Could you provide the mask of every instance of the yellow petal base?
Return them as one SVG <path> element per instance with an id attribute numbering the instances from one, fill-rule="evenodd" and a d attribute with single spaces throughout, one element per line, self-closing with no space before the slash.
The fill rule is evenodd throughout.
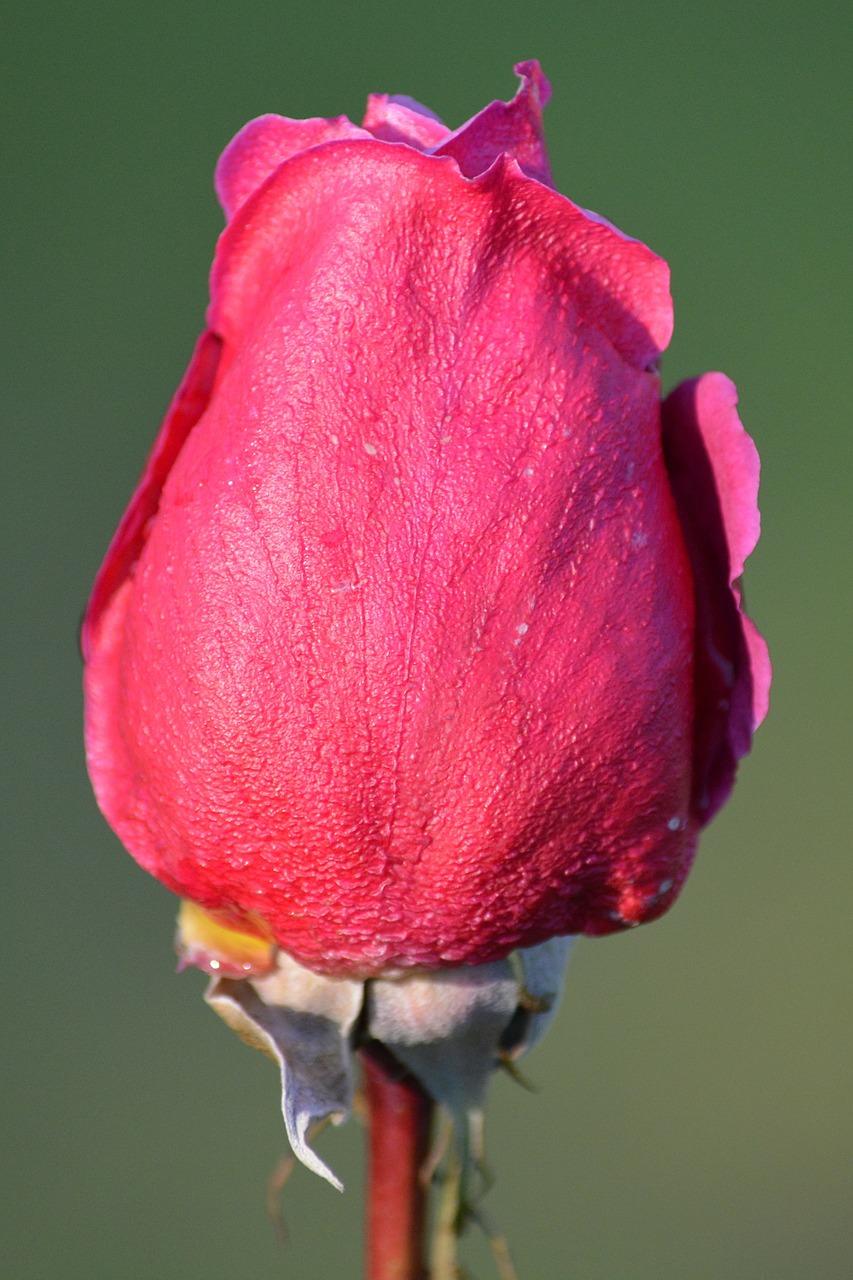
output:
<path id="1" fill-rule="evenodd" d="M 211 912 L 188 900 L 182 900 L 179 912 L 176 945 L 182 967 L 192 965 L 214 975 L 238 977 L 269 973 L 275 966 L 276 949 L 269 937 L 240 931 L 216 912 Z"/>

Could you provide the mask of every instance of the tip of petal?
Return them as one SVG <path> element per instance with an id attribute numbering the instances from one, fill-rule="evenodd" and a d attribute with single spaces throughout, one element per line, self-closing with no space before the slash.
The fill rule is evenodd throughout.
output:
<path id="1" fill-rule="evenodd" d="M 513 70 L 523 83 L 517 93 L 517 97 L 528 91 L 536 100 L 540 108 L 544 108 L 548 103 L 552 95 L 551 85 L 544 73 L 538 60 L 533 59 L 521 61 L 515 64 Z"/>
<path id="2" fill-rule="evenodd" d="M 758 451 L 752 439 L 745 430 L 737 413 L 738 395 L 734 383 L 722 373 L 707 373 L 696 383 L 697 411 L 715 477 L 724 522 L 729 539 L 730 573 L 734 581 L 743 573 L 745 561 L 756 546 L 760 532 L 758 497 L 760 466 Z"/>
<path id="3" fill-rule="evenodd" d="M 744 634 L 748 650 L 752 677 L 752 718 L 753 728 L 758 728 L 763 722 L 769 710 L 769 697 L 772 680 L 772 667 L 770 659 L 768 645 L 750 618 L 744 615 L 743 620 Z"/>
<path id="4" fill-rule="evenodd" d="M 266 114 L 248 122 L 236 135 L 224 150 L 216 166 L 214 183 L 217 196 L 228 220 L 283 162 L 294 155 L 326 142 L 368 136 L 345 116 L 330 118 L 293 119 L 273 114 Z"/>
<path id="5" fill-rule="evenodd" d="M 403 143 L 422 151 L 430 150 L 439 145 L 451 132 L 434 113 L 413 99 L 402 95 L 370 94 L 362 126 L 376 139 L 394 143 Z"/>
<path id="6" fill-rule="evenodd" d="M 515 70 L 523 82 L 511 102 L 494 101 L 448 137 L 435 149 L 434 154 L 454 157 L 464 177 L 473 178 L 487 171 L 502 153 L 515 159 L 525 174 L 548 186 L 553 185 L 542 125 L 542 110 L 550 97 L 550 86 L 536 61 L 518 63 Z"/>

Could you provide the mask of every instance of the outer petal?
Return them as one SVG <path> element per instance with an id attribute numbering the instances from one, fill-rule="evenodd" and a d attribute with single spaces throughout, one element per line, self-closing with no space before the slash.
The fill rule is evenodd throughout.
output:
<path id="1" fill-rule="evenodd" d="M 485 172 L 501 154 L 507 154 L 516 160 L 523 172 L 543 183 L 553 185 L 542 125 L 541 114 L 551 95 L 551 88 L 537 61 L 517 63 L 515 69 L 523 83 L 511 103 L 493 102 L 434 149 L 434 154 L 453 157 L 466 177 L 475 177 Z"/>
<path id="2" fill-rule="evenodd" d="M 695 836 L 688 812 L 692 754 L 692 583 L 660 448 L 658 379 L 645 369 L 669 334 L 665 265 L 503 161 L 472 183 L 453 164 L 373 142 L 338 142 L 293 156 L 244 204 L 223 236 L 213 276 L 212 324 L 233 354 L 206 412 L 172 466 L 153 528 L 133 574 L 111 597 L 88 668 L 90 765 L 108 819 L 141 863 L 201 905 L 265 922 L 284 950 L 315 969 L 368 975 L 398 964 L 436 967 L 488 961 L 558 933 L 610 930 L 663 911 L 688 866 Z"/>
<path id="3" fill-rule="evenodd" d="M 111 598 L 132 571 L 141 552 L 158 508 L 162 487 L 188 436 L 208 406 L 221 360 L 222 342 L 216 334 L 206 330 L 198 340 L 189 366 L 168 410 L 134 494 L 113 538 L 94 585 L 81 632 L 81 642 L 84 658 L 89 659 L 102 613 Z"/>
<path id="4" fill-rule="evenodd" d="M 250 195 L 259 188 L 283 161 L 300 152 L 329 141 L 368 137 L 366 131 L 353 124 L 345 116 L 299 120 L 268 114 L 248 122 L 229 143 L 218 162 L 215 175 L 216 192 L 226 216 L 229 220 Z"/>
<path id="5" fill-rule="evenodd" d="M 760 526 L 757 502 L 759 471 L 758 453 L 736 414 L 737 394 L 734 386 L 724 375 L 713 373 L 677 386 L 663 405 L 664 451 L 692 565 L 696 587 L 696 734 L 693 806 L 702 823 L 709 821 L 725 801 L 733 785 L 737 761 L 749 751 L 753 732 L 766 714 L 771 673 L 766 644 L 742 611 L 738 580 L 758 538 Z"/>
<path id="6" fill-rule="evenodd" d="M 501 273 L 507 284 L 514 253 L 529 244 L 530 255 L 538 255 L 542 269 L 628 362 L 639 369 L 654 365 L 673 333 L 668 265 L 639 241 L 628 239 L 608 223 L 586 213 L 563 197 L 524 180 L 516 165 L 504 156 L 473 188 L 460 182 L 457 166 L 401 149 L 356 142 L 334 144 L 297 156 L 247 202 L 220 239 L 211 279 L 210 326 L 236 344 L 276 275 L 293 270 L 306 282 L 329 238 L 337 230 L 342 252 L 374 281 L 380 280 L 388 247 L 399 242 L 406 253 L 416 257 L 418 248 L 409 241 L 421 233 L 429 240 L 442 239 L 443 260 L 434 266 L 450 278 L 472 268 L 465 238 L 470 229 L 462 224 L 457 252 L 452 222 L 444 239 L 438 236 L 432 221 L 483 208 L 476 234 L 482 242 L 482 281 L 472 281 L 472 289 Z M 354 324 L 358 293 L 341 299 L 345 313 Z M 336 288 L 328 272 L 340 264 L 323 265 L 325 287 Z M 421 185 L 429 195 L 423 212 L 417 207 Z M 437 279 L 428 283 L 435 295 L 440 292 Z M 325 303 L 331 313 L 331 291 Z M 370 256 L 378 245 L 380 258 Z M 393 184 L 400 182 L 399 200 Z"/>

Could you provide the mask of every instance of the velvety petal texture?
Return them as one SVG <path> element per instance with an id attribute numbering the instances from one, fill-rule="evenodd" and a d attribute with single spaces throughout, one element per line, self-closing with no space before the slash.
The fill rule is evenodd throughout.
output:
<path id="1" fill-rule="evenodd" d="M 216 184 L 229 219 L 213 265 L 208 327 L 97 582 L 84 628 L 89 766 L 103 812 L 135 857 L 172 889 L 319 972 L 365 977 L 395 969 L 486 963 L 559 934 L 609 932 L 661 914 L 688 872 L 699 828 L 724 798 L 766 702 L 767 653 L 742 616 L 735 580 L 757 534 L 755 453 L 737 420 L 730 383 L 712 374 L 661 401 L 657 364 L 673 327 L 666 265 L 658 256 L 552 190 L 540 119 L 549 88 L 536 63 L 523 64 L 515 100 L 491 105 L 455 134 L 411 100 L 372 97 L 364 123 L 263 117 L 243 129 L 220 161 Z"/>

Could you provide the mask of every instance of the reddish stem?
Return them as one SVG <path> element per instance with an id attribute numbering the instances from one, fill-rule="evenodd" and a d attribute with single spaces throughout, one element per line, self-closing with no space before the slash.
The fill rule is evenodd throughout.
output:
<path id="1" fill-rule="evenodd" d="M 428 1155 L 432 1101 L 418 1083 L 380 1046 L 372 1044 L 361 1052 L 365 1080 L 368 1115 L 368 1136 L 366 1280 L 426 1280 L 425 1258 L 426 1188 L 423 1183 L 421 1171 Z"/>

